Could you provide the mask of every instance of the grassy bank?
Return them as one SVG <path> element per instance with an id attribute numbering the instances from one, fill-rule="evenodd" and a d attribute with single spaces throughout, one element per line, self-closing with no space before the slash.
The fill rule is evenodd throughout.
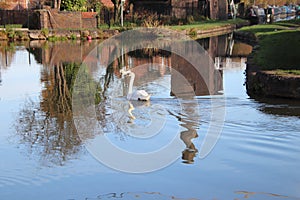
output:
<path id="1" fill-rule="evenodd" d="M 22 24 L 7 24 L 5 25 L 0 25 L 0 28 L 22 28 Z"/>
<path id="2" fill-rule="evenodd" d="M 185 25 L 181 25 L 165 26 L 174 30 L 187 30 L 192 29 L 203 30 L 207 30 L 216 28 L 228 25 L 236 25 L 248 22 L 245 20 L 241 19 L 237 18 L 239 19 L 233 19 L 224 21 L 214 20 L 197 21 L 190 24 Z"/>
<path id="3" fill-rule="evenodd" d="M 10 25 L 5 28 L 0 29 L 0 40 L 8 40 L 13 41 L 18 40 L 41 39 L 47 39 L 53 41 L 61 40 L 65 40 L 86 39 L 86 35 L 91 35 L 93 39 L 101 39 L 110 37 L 120 32 L 133 29 L 138 27 L 138 26 L 128 22 L 126 22 L 123 27 L 118 26 L 114 25 L 109 28 L 107 24 L 103 24 L 97 29 L 90 30 L 80 29 L 77 30 L 67 29 L 52 30 L 44 29 L 36 31 L 34 38 L 30 37 L 32 31 L 21 31 L 16 29 L 17 25 L 16 26 Z M 205 34 L 197 31 L 207 31 L 216 32 L 221 30 L 214 30 L 220 28 L 225 28 L 229 25 L 234 25 L 241 26 L 247 24 L 247 20 L 237 19 L 234 20 L 229 20 L 219 21 L 211 20 L 193 21 L 192 23 L 184 25 L 160 25 L 160 23 L 147 23 L 147 25 L 155 24 L 154 28 L 155 27 L 168 28 L 174 30 L 182 31 L 186 34 L 194 36 Z M 145 26 L 148 27 L 153 27 L 151 26 Z"/>
<path id="4" fill-rule="evenodd" d="M 290 21 L 284 22 L 279 22 L 274 24 L 268 25 L 259 25 L 244 27 L 238 31 L 246 32 L 250 32 L 254 34 L 258 39 L 258 46 L 257 50 L 253 52 L 253 60 L 256 65 L 260 67 L 261 70 L 280 70 L 280 74 L 300 74 L 300 58 L 299 54 L 300 50 L 300 20 L 294 20 Z"/>

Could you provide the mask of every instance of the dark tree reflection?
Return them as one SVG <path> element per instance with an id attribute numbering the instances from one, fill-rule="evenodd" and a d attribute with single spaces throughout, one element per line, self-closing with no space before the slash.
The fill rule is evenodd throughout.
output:
<path id="1" fill-rule="evenodd" d="M 3 69 L 5 69 L 9 67 L 10 66 L 16 52 L 16 48 L 15 44 L 10 42 L 4 41 L 0 41 L 0 67 Z"/>
<path id="2" fill-rule="evenodd" d="M 16 126 L 17 132 L 20 137 L 20 143 L 29 147 L 29 153 L 31 153 L 39 156 L 42 162 L 47 165 L 55 164 L 56 165 L 63 165 L 67 160 L 75 157 L 80 151 L 82 147 L 80 139 L 77 134 L 75 126 L 72 117 L 72 93 L 75 77 L 80 67 L 80 63 L 60 63 L 50 67 L 43 67 L 41 73 L 41 81 L 44 88 L 41 93 L 40 103 L 32 100 L 27 100 L 23 107 L 19 113 Z M 100 101 L 99 97 L 95 100 Z"/>
<path id="3" fill-rule="evenodd" d="M 72 120 L 72 115 L 69 110 L 62 113 L 54 113 L 54 109 L 48 110 L 42 110 L 48 108 L 44 107 L 40 107 L 39 103 L 35 102 L 29 99 L 24 105 L 22 109 L 19 113 L 17 124 L 16 126 L 18 135 L 20 136 L 20 143 L 28 147 L 29 153 L 32 154 L 37 155 L 44 165 L 64 165 L 65 161 L 71 158 L 78 153 L 81 148 L 80 143 L 79 137 L 76 133 L 75 127 Z M 49 102 L 48 106 L 53 103 Z"/>

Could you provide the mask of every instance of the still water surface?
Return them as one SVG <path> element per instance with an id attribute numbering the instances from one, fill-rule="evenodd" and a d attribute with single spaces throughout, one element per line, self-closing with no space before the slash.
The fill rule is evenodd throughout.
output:
<path id="1" fill-rule="evenodd" d="M 129 80 L 121 77 L 117 62 L 109 68 L 101 67 L 96 69 L 90 68 L 91 73 L 98 75 L 102 89 L 97 106 L 99 120 L 107 137 L 116 145 L 129 151 L 142 152 L 152 151 L 161 147 L 171 138 L 170 134 L 179 130 L 184 148 L 176 150 L 179 160 L 155 172 L 138 174 L 124 173 L 111 169 L 95 159 L 86 149 L 81 139 L 76 132 L 72 116 L 70 92 L 72 79 L 70 74 L 74 73 L 81 62 L 89 59 L 88 52 L 97 47 L 97 42 L 72 44 L 73 43 L 37 43 L 9 46 L 5 43 L 1 43 L 0 125 L 0 199 L 177 199 L 300 199 L 300 144 L 300 103 L 286 100 L 255 100 L 248 97 L 244 85 L 245 58 L 239 58 L 249 51 L 247 45 L 235 42 L 232 50 L 228 52 L 228 46 L 233 43 L 231 36 L 221 36 L 197 41 L 209 52 L 213 60 L 217 63 L 216 70 L 222 74 L 221 79 L 213 82 L 214 93 L 213 97 L 195 90 L 196 96 L 193 100 L 177 98 L 171 95 L 173 75 L 171 66 L 181 62 L 167 52 L 137 52 L 129 54 L 124 59 L 136 74 L 134 87 L 145 89 L 152 94 L 151 103 L 133 103 L 135 110 L 132 111 L 133 119 L 128 112 L 128 104 L 124 102 Z M 207 157 L 200 159 L 198 154 L 209 125 L 212 98 L 226 104 L 226 113 L 222 133 L 217 145 Z M 169 111 L 164 113 L 169 120 L 165 128 L 165 134 L 156 136 L 148 140 L 139 140 L 127 134 L 120 127 L 130 127 L 136 124 L 141 125 L 149 122 L 148 112 L 159 104 Z M 194 111 L 195 103 L 199 106 L 199 112 Z"/>

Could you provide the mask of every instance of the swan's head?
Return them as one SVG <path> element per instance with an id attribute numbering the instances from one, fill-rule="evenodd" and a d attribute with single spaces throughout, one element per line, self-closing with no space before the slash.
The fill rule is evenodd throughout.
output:
<path id="1" fill-rule="evenodd" d="M 126 70 L 126 68 L 124 67 L 120 69 L 120 73 L 123 78 L 124 76 L 132 74 L 131 70 Z"/>

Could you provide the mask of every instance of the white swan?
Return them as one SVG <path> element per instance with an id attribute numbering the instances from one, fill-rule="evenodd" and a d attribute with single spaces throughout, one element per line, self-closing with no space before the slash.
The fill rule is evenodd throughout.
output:
<path id="1" fill-rule="evenodd" d="M 135 74 L 129 70 L 126 71 L 122 69 L 120 71 L 122 75 L 129 75 L 130 77 L 129 87 L 127 97 L 128 100 L 133 100 L 146 101 L 150 100 L 150 96 L 152 95 L 148 94 L 145 90 L 137 90 L 133 92 L 133 83 L 135 78 Z"/>

